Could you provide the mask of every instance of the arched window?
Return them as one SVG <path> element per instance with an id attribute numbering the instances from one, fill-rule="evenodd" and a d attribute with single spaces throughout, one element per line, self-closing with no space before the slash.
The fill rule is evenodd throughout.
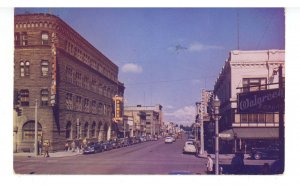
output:
<path id="1" fill-rule="evenodd" d="M 20 76 L 23 77 L 25 76 L 25 64 L 22 60 L 20 63 Z"/>
<path id="2" fill-rule="evenodd" d="M 35 121 L 30 121 L 28 122 L 27 122 L 23 125 L 22 130 L 22 140 L 25 141 L 34 141 L 35 135 Z M 38 130 L 38 140 L 40 140 L 42 136 L 42 128 L 40 124 L 38 122 L 37 126 Z"/>
<path id="3" fill-rule="evenodd" d="M 91 128 L 91 136 L 92 138 L 96 137 L 96 124 L 94 121 Z"/>
<path id="4" fill-rule="evenodd" d="M 25 76 L 29 76 L 30 72 L 30 63 L 31 62 L 27 61 L 25 63 L 25 71 L 24 69 Z"/>
<path id="5" fill-rule="evenodd" d="M 86 122 L 84 126 L 83 133 L 83 137 L 86 138 L 88 137 L 88 123 Z"/>
<path id="6" fill-rule="evenodd" d="M 66 139 L 72 139 L 72 123 L 70 122 L 68 122 L 66 126 Z"/>
<path id="7" fill-rule="evenodd" d="M 48 76 L 49 66 L 49 62 L 46 60 L 42 60 L 41 63 L 41 75 L 44 76 Z"/>

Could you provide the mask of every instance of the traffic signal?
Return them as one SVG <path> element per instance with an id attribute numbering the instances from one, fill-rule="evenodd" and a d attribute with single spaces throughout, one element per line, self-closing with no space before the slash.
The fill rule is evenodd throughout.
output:
<path id="1" fill-rule="evenodd" d="M 21 99 L 21 95 L 18 90 L 15 89 L 14 92 L 14 106 L 19 106 L 20 104 Z"/>

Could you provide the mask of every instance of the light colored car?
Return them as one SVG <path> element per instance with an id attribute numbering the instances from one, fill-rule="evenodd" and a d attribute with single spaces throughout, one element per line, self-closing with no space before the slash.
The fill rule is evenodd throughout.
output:
<path id="1" fill-rule="evenodd" d="M 196 148 L 193 142 L 191 141 L 186 141 L 183 149 L 183 153 L 196 153 Z"/>
<path id="2" fill-rule="evenodd" d="M 165 143 L 172 143 L 173 142 L 173 138 L 171 137 L 166 137 L 165 139 Z"/>

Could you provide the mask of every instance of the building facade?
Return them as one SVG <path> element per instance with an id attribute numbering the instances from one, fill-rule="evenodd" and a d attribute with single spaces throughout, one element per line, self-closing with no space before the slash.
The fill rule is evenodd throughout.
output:
<path id="1" fill-rule="evenodd" d="M 22 113 L 15 117 L 14 126 L 14 144 L 17 151 L 33 151 L 34 135 L 35 107 L 37 107 L 38 135 L 40 140 L 49 140 L 51 145 L 51 150 L 59 150 L 63 148 L 65 142 L 69 142 L 76 140 L 80 142 L 84 139 L 97 141 L 110 139 L 111 137 L 115 137 L 115 128 L 112 123 L 113 103 L 112 97 L 116 95 L 123 96 L 125 88 L 123 84 L 118 81 L 118 67 L 62 20 L 54 15 L 46 14 L 24 14 L 15 16 L 14 86 L 18 99 L 15 105 Z"/>
<path id="2" fill-rule="evenodd" d="M 230 152 L 240 150 L 247 152 L 251 147 L 270 142 L 276 142 L 278 139 L 279 113 L 277 112 L 254 114 L 238 114 L 237 109 L 237 94 L 243 92 L 257 91 L 278 88 L 279 77 L 277 72 L 280 65 L 284 68 L 285 64 L 285 50 L 271 50 L 249 51 L 230 51 L 229 57 L 221 71 L 214 86 L 214 95 L 217 95 L 221 102 L 220 112 L 221 118 L 219 122 L 219 126 L 220 132 L 230 134 L 233 138 L 223 138 L 220 150 L 224 152 Z"/>
<path id="3" fill-rule="evenodd" d="M 151 106 L 143 106 L 140 105 L 136 106 L 125 106 L 124 109 L 124 115 L 133 117 L 133 127 L 132 133 L 134 133 L 134 136 L 149 136 L 160 135 L 162 131 L 163 120 L 162 115 L 162 107 L 161 105 Z"/>

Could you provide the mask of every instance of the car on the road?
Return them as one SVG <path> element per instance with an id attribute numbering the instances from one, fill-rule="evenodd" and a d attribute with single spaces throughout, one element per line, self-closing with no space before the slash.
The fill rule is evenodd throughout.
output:
<path id="1" fill-rule="evenodd" d="M 183 149 L 183 153 L 196 153 L 196 148 L 194 144 L 194 142 L 190 141 L 186 141 L 184 146 Z"/>
<path id="2" fill-rule="evenodd" d="M 173 143 L 173 138 L 169 136 L 168 135 L 165 139 L 165 143 Z"/>
<path id="3" fill-rule="evenodd" d="M 279 145 L 274 145 L 276 144 L 268 146 L 267 147 L 251 148 L 251 152 L 250 154 L 251 158 L 256 160 L 265 159 L 278 159 L 279 157 Z"/>
<path id="4" fill-rule="evenodd" d="M 107 151 L 113 149 L 113 147 L 110 141 L 104 141 L 100 142 L 104 149 L 104 151 Z"/>
<path id="5" fill-rule="evenodd" d="M 83 154 L 89 154 L 94 153 L 103 152 L 104 150 L 103 146 L 99 143 L 89 143 L 83 150 Z"/>

